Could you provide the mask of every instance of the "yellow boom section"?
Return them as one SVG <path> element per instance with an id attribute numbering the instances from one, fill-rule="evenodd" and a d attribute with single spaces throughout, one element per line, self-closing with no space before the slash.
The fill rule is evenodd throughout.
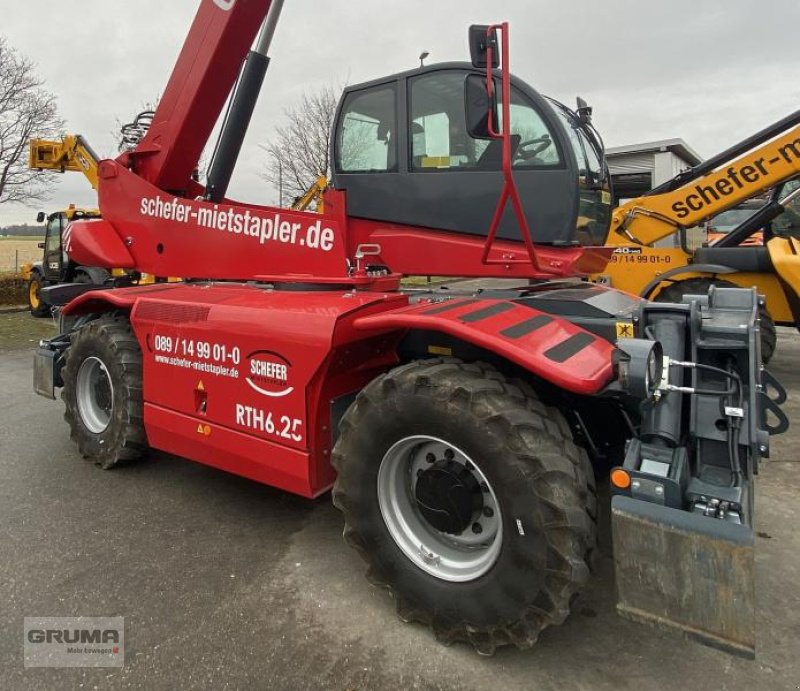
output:
<path id="1" fill-rule="evenodd" d="M 91 185 L 93 189 L 97 189 L 98 175 L 98 157 L 81 135 L 65 135 L 58 141 L 39 139 L 31 139 L 29 153 L 29 168 L 37 170 L 57 170 L 61 172 L 74 171 L 83 173 Z"/>
<path id="2" fill-rule="evenodd" d="M 681 228 L 691 227 L 797 175 L 800 171 L 800 126 L 796 126 L 769 142 L 674 190 L 637 198 L 619 206 L 614 210 L 607 245 L 626 246 L 631 244 L 648 245 L 671 235 Z"/>
<path id="3" fill-rule="evenodd" d="M 305 192 L 305 193 L 296 199 L 291 206 L 291 209 L 305 211 L 316 200 L 316 211 L 323 214 L 324 208 L 324 201 L 323 194 L 328 184 L 327 178 L 324 174 L 320 174 L 317 178 Z"/>

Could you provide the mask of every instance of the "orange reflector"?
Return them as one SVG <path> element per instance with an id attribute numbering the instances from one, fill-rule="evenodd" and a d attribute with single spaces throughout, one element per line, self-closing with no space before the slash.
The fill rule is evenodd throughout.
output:
<path id="1" fill-rule="evenodd" d="M 610 478 L 612 485 L 620 489 L 626 489 L 631 485 L 631 479 L 629 473 L 625 470 L 621 468 L 616 468 L 611 471 Z"/>

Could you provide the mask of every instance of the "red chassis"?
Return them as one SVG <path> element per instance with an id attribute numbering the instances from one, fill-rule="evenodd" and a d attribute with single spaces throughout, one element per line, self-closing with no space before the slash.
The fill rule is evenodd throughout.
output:
<path id="1" fill-rule="evenodd" d="M 436 330 L 493 351 L 576 394 L 594 394 L 612 379 L 612 345 L 565 320 L 548 317 L 534 309 L 506 301 L 459 299 L 442 302 L 421 301 L 409 307 L 409 297 L 401 293 L 342 289 L 318 291 L 274 291 L 251 285 L 159 284 L 145 287 L 87 292 L 63 310 L 69 316 L 121 308 L 130 312 L 130 320 L 143 353 L 144 417 L 148 445 L 311 498 L 329 489 L 335 477 L 329 460 L 334 437 L 331 418 L 337 406 L 345 407 L 368 382 L 397 364 L 397 344 L 410 328 Z M 584 333 L 591 341 L 562 364 L 547 358 L 547 351 Z M 510 335 L 510 329 L 537 317 L 548 320 L 544 327 L 522 337 Z M 473 320 L 488 309 L 497 313 Z"/>

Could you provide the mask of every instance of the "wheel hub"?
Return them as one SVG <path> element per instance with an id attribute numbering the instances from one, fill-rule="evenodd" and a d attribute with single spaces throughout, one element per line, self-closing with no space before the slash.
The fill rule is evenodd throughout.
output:
<path id="1" fill-rule="evenodd" d="M 487 478 L 477 463 L 455 445 L 435 437 L 424 435 L 416 435 L 400 439 L 387 450 L 378 469 L 377 492 L 381 515 L 392 539 L 409 560 L 420 569 L 442 580 L 453 582 L 466 582 L 479 578 L 493 566 L 499 556 L 502 543 L 503 525 L 499 502 Z"/>
<path id="2" fill-rule="evenodd" d="M 459 535 L 472 524 L 473 516 L 483 508 L 483 497 L 480 485 L 473 474 L 462 464 L 445 458 L 437 461 L 428 469 L 423 471 L 416 481 L 415 496 L 417 505 L 423 517 L 436 529 L 445 533 Z"/>
<path id="3" fill-rule="evenodd" d="M 78 372 L 76 384 L 76 394 L 78 411 L 83 423 L 89 431 L 95 434 L 100 434 L 109 426 L 113 409 L 113 386 L 106 365 L 98 358 L 93 356 L 87 358 L 82 362 Z"/>

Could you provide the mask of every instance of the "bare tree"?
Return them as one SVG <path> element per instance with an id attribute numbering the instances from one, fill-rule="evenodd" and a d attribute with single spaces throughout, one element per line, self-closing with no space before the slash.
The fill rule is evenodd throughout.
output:
<path id="1" fill-rule="evenodd" d="M 33 62 L 16 51 L 0 35 L 0 203 L 15 203 L 47 199 L 54 184 L 57 173 L 32 171 L 28 169 L 28 151 L 29 139 L 33 137 L 52 138 L 60 136 L 64 123 L 58 116 L 55 96 L 43 88 L 43 81 L 36 75 Z"/>
<path id="2" fill-rule="evenodd" d="M 269 154 L 261 177 L 273 185 L 278 192 L 280 206 L 291 204 L 295 198 L 302 195 L 321 174 L 329 174 L 329 152 L 331 131 L 339 94 L 330 85 L 313 92 L 305 93 L 297 105 L 284 109 L 287 125 L 276 127 L 276 136 L 261 147 Z"/>

